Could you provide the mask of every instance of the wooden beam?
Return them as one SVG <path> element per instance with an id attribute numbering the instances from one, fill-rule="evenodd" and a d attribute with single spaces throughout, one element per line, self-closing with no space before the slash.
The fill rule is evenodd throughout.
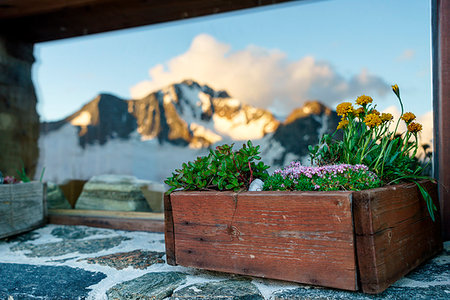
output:
<path id="1" fill-rule="evenodd" d="M 163 213 L 126 212 L 89 210 L 65 209 L 50 209 L 48 216 L 48 221 L 50 224 L 71 225 L 81 225 L 104 228 L 118 229 L 122 230 L 139 231 L 164 232 L 164 217 Z"/>
<path id="2" fill-rule="evenodd" d="M 56 11 L 61 10 L 65 10 L 85 5 L 91 5 L 96 3 L 105 2 L 111 0 L 66 0 L 62 1 L 48 0 L 2 0 L 0 3 L 0 19 L 9 19 L 16 18 L 33 15 L 37 15 Z"/>
<path id="3" fill-rule="evenodd" d="M 434 122 L 434 175 L 439 181 L 439 192 L 441 211 L 443 234 L 444 240 L 450 240 L 450 1 L 446 0 L 432 0 L 432 39 L 433 47 L 432 51 L 433 55 L 433 100 Z"/>
<path id="4" fill-rule="evenodd" d="M 232 11 L 291 1 L 292 0 L 212 0 L 208 1 L 200 0 L 99 0 L 72 0 L 66 1 L 26 0 L 22 6 L 8 7 L 18 1 L 7 0 L 4 8 L 0 6 L 0 33 L 12 39 L 18 38 L 30 42 L 40 42 L 72 37 L 121 29 L 191 18 Z M 40 9 L 38 3 L 44 3 Z"/>

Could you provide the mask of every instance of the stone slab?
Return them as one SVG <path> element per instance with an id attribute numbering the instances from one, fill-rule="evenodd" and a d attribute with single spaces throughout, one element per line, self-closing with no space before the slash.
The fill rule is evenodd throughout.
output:
<path id="1" fill-rule="evenodd" d="M 48 257 L 65 255 L 67 254 L 76 252 L 81 253 L 94 253 L 112 248 L 118 246 L 123 241 L 128 240 L 126 237 L 118 236 L 117 237 L 94 239 L 90 239 L 82 241 L 74 240 L 65 240 L 58 242 L 39 244 L 23 243 L 10 247 L 11 251 L 30 251 L 25 253 L 26 256 L 31 257 Z"/>
<path id="2" fill-rule="evenodd" d="M 107 291 L 107 298 L 117 300 L 121 299 L 134 300 L 156 300 L 163 299 L 170 296 L 175 289 L 186 281 L 186 275 L 178 272 L 157 272 L 153 273 L 148 273 L 135 279 L 124 282 L 116 285 Z"/>
<path id="3" fill-rule="evenodd" d="M 224 299 L 243 300 L 264 300 L 264 298 L 256 286 L 247 280 L 223 280 L 225 281 L 220 281 L 191 285 L 174 292 L 172 299 L 179 300 L 191 300 L 214 299 L 219 299 L 226 300 Z"/>
<path id="4" fill-rule="evenodd" d="M 0 263 L 0 299 L 30 299 L 85 299 L 91 290 L 89 286 L 96 284 L 107 276 L 100 272 L 93 272 L 66 266 L 46 266 L 10 263 Z"/>
<path id="5" fill-rule="evenodd" d="M 164 252 L 146 251 L 138 250 L 128 252 L 124 252 L 116 253 L 104 256 L 89 258 L 81 259 L 77 261 L 86 261 L 90 264 L 98 264 L 108 266 L 120 270 L 124 269 L 130 266 L 135 269 L 139 269 L 143 270 L 154 264 L 159 263 L 164 263 L 164 260 L 162 258 L 165 254 Z"/>
<path id="6" fill-rule="evenodd" d="M 58 227 L 54 229 L 51 231 L 51 235 L 59 238 L 72 240 L 75 239 L 84 239 L 84 238 L 93 236 L 98 235 L 109 235 L 113 232 L 106 230 L 100 229 L 87 227 L 75 226 L 58 226 Z"/>
<path id="7" fill-rule="evenodd" d="M 84 186 L 82 192 L 77 201 L 75 207 L 77 209 L 100 210 L 127 211 L 136 211 L 149 212 L 151 209 L 142 191 L 142 189 L 150 185 L 151 181 L 140 180 L 133 176 L 123 175 L 109 175 L 100 175 L 92 177 Z"/>

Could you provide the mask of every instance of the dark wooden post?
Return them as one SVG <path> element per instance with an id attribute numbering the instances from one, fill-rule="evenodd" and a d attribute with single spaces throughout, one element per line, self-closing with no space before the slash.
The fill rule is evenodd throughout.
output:
<path id="1" fill-rule="evenodd" d="M 434 122 L 434 175 L 439 181 L 439 192 L 444 240 L 450 240 L 450 137 L 450 1 L 446 0 L 432 0 L 432 45 L 433 67 L 433 100 Z"/>

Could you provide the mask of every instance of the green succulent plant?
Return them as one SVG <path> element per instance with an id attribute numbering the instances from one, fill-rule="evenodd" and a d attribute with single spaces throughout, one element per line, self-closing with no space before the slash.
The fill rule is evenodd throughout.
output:
<path id="1" fill-rule="evenodd" d="M 230 145 L 226 144 L 219 146 L 214 150 L 211 149 L 208 155 L 199 157 L 194 162 L 183 163 L 181 169 L 176 169 L 172 176 L 166 179 L 165 183 L 170 186 L 168 193 L 178 189 L 187 190 L 231 190 L 238 191 L 242 189 L 247 189 L 250 184 L 255 178 L 259 178 L 263 180 L 268 176 L 267 170 L 269 167 L 260 161 L 259 150 L 260 146 L 254 146 L 250 140 L 247 144 L 243 144 L 242 148 L 233 152 L 234 143 Z"/>

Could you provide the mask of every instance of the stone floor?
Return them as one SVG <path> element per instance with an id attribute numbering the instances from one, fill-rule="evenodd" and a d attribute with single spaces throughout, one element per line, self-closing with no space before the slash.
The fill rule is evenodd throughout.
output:
<path id="1" fill-rule="evenodd" d="M 163 234 L 143 232 L 130 232 L 75 226 L 48 225 L 40 229 L 10 239 L 0 240 L 0 300 L 27 299 L 246 299 L 429 299 L 450 299 L 450 242 L 445 242 L 445 249 L 443 253 L 397 282 L 382 294 L 375 296 L 315 287 L 258 278 L 235 276 L 227 274 L 165 265 L 164 240 Z"/>

